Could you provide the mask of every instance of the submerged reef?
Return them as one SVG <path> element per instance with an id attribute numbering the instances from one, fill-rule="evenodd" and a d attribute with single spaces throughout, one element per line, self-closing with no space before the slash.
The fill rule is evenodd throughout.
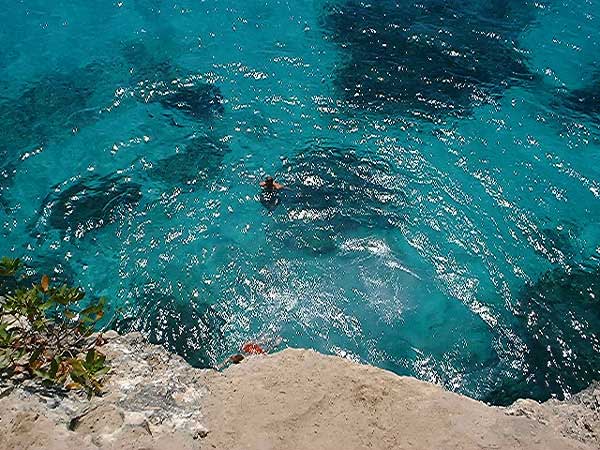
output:
<path id="1" fill-rule="evenodd" d="M 121 61 L 108 63 L 99 61 L 68 71 L 51 71 L 36 81 L 30 82 L 18 96 L 0 102 L 0 127 L 3 131 L 0 135 L 0 188 L 9 187 L 22 154 L 66 138 L 99 120 L 102 110 L 114 96 L 115 89 L 121 82 L 129 88 L 123 91 L 144 103 L 160 103 L 168 112 L 171 124 L 182 126 L 169 114 L 180 113 L 191 119 L 205 121 L 224 112 L 222 95 L 218 87 L 202 81 L 198 75 L 186 73 L 171 61 L 165 48 L 152 54 L 143 43 L 128 43 L 122 48 Z M 0 207 L 6 210 L 9 206 L 7 199 L 2 199 Z"/>
<path id="2" fill-rule="evenodd" d="M 129 181 L 126 177 L 110 176 L 93 176 L 86 178 L 80 178 L 73 182 L 69 181 L 55 187 L 54 192 L 46 197 L 39 215 L 36 229 L 40 232 L 39 226 L 44 225 L 43 231 L 58 230 L 62 236 L 69 235 L 80 239 L 89 232 L 116 221 L 119 217 L 132 212 L 141 199 L 141 185 Z"/>
<path id="3" fill-rule="evenodd" d="M 262 192 L 260 200 L 268 210 L 277 212 L 277 219 L 272 225 L 278 229 L 272 233 L 272 244 L 279 250 L 299 250 L 310 256 L 330 254 L 337 250 L 336 236 L 352 231 L 376 229 L 382 230 L 396 228 L 404 209 L 410 205 L 406 195 L 408 179 L 400 175 L 394 175 L 389 163 L 376 157 L 359 157 L 355 148 L 311 142 L 307 147 L 285 162 L 282 175 L 277 180 L 290 187 L 284 190 L 269 194 L 273 198 L 266 198 Z"/>
<path id="4" fill-rule="evenodd" d="M 19 50 L 13 45 L 3 45 L 3 48 L 0 49 L 0 69 L 3 69 L 11 64 L 15 60 L 20 56 Z M 0 38 L 4 42 L 6 42 L 6 36 L 0 33 Z"/>
<path id="5" fill-rule="evenodd" d="M 335 76 L 335 83 L 343 97 L 351 107 L 390 112 L 422 114 L 433 117 L 442 114 L 467 115 L 473 107 L 491 100 L 511 85 L 533 80 L 534 76 L 527 67 L 525 55 L 514 47 L 518 32 L 533 19 L 532 7 L 523 0 L 506 1 L 455 3 L 432 0 L 421 2 L 381 2 L 365 3 L 357 0 L 330 3 L 324 18 L 324 26 L 332 40 L 340 46 L 346 57 Z"/>
<path id="6" fill-rule="evenodd" d="M 66 138 L 81 128 L 98 120 L 99 112 L 94 106 L 92 99 L 105 72 L 102 65 L 93 63 L 67 72 L 53 71 L 27 85 L 19 96 L 7 99 L 0 103 L 0 172 L 0 190 L 4 191 L 2 197 L 11 184 L 22 154 Z M 5 197 L 0 203 L 0 208 L 7 210 L 10 204 Z"/>
<path id="7" fill-rule="evenodd" d="M 220 141 L 211 139 L 206 137 L 198 137 L 194 136 L 189 141 L 183 150 L 156 162 L 149 172 L 150 176 L 168 184 L 172 186 L 185 187 L 183 186 L 192 187 L 199 183 L 204 183 L 214 178 L 221 169 L 223 158 L 229 150 L 227 146 Z"/>
<path id="8" fill-rule="evenodd" d="M 587 85 L 581 88 L 575 89 L 561 93 L 555 98 L 552 106 L 559 112 L 569 116 L 574 114 L 586 116 L 596 122 L 600 122 L 600 71 L 597 71 L 592 78 L 591 82 Z"/>
<path id="9" fill-rule="evenodd" d="M 577 236 L 580 232 L 576 224 L 572 223 L 566 223 L 551 227 L 540 229 L 537 245 L 534 249 L 537 254 L 545 258 L 552 264 L 564 263 L 568 261 L 574 261 L 579 254 L 579 250 L 575 243 Z"/>
<path id="10" fill-rule="evenodd" d="M 10 188 L 11 182 L 15 174 L 15 170 L 14 163 L 6 162 L 6 154 L 3 154 L 0 149 L 0 158 L 4 158 L 4 162 L 0 164 L 0 211 L 8 214 L 10 211 L 10 205 L 7 199 L 7 195 Z"/>
<path id="11" fill-rule="evenodd" d="M 162 0 L 133 0 L 133 6 L 136 12 L 147 21 L 150 21 L 158 16 L 161 10 Z"/>
<path id="12" fill-rule="evenodd" d="M 384 184 L 388 174 L 392 172 L 388 164 L 384 161 L 357 157 L 355 149 L 313 145 L 288 162 L 289 172 L 284 181 L 294 186 L 292 190 L 281 192 L 285 197 L 284 204 L 291 218 L 300 221 L 304 220 L 333 226 L 336 230 L 356 228 L 360 226 L 383 228 L 393 227 L 391 220 L 394 216 L 394 210 L 403 205 L 406 198 L 400 186 L 390 187 Z"/>
<path id="13" fill-rule="evenodd" d="M 122 54 L 132 73 L 131 80 L 135 86 L 135 97 L 147 103 L 153 103 L 157 102 L 167 109 L 180 112 L 192 118 L 204 120 L 224 113 L 223 98 L 219 88 L 212 84 L 204 82 L 198 76 L 185 74 L 183 70 L 171 61 L 164 49 L 158 50 L 154 54 L 141 42 L 131 42 L 123 47 Z"/>
<path id="14" fill-rule="evenodd" d="M 148 83 L 142 83 L 139 90 L 140 95 L 146 103 L 158 102 L 165 108 L 181 112 L 194 118 L 207 119 L 216 114 L 222 114 L 224 110 L 222 104 L 222 96 L 219 89 L 216 86 L 198 81 L 192 78 L 183 81 L 175 80 L 167 82 L 163 81 Z"/>
<path id="15" fill-rule="evenodd" d="M 585 388 L 598 378 L 600 371 L 600 298 L 600 267 L 585 268 L 581 267 L 566 268 L 560 267 L 547 272 L 535 282 L 524 287 L 520 294 L 516 312 L 522 323 L 520 329 L 525 330 L 523 338 L 528 349 L 522 374 L 518 380 L 513 379 L 507 380 L 505 384 L 489 394 L 484 400 L 495 404 L 506 405 L 522 397 L 530 397 L 537 400 L 545 400 L 551 397 L 563 398 L 565 394 L 575 393 Z"/>
<path id="16" fill-rule="evenodd" d="M 73 130 L 89 124 L 97 119 L 98 111 L 94 109 L 91 99 L 104 73 L 102 64 L 91 64 L 66 73 L 60 72 L 51 72 L 31 84 L 16 98 L 8 100 L 0 104 L 0 128 L 4 131 L 0 135 L 0 156 L 13 158 L 20 151 L 45 145 L 52 140 L 72 134 Z"/>
<path id="17" fill-rule="evenodd" d="M 119 333 L 137 331 L 142 332 L 151 343 L 163 345 L 166 349 L 183 357 L 192 365 L 202 367 L 208 367 L 216 364 L 216 354 L 220 353 L 219 348 L 222 341 L 222 328 L 226 323 L 212 305 L 193 301 L 187 298 L 178 299 L 175 295 L 164 292 L 149 284 L 141 287 L 136 287 L 132 291 L 137 297 L 135 311 L 128 312 L 115 320 L 115 328 Z"/>

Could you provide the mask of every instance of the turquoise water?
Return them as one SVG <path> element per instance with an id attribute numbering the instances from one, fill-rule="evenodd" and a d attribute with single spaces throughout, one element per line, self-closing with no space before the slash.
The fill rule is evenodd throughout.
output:
<path id="1" fill-rule="evenodd" d="M 108 324 L 122 331 L 139 330 L 200 366 L 214 365 L 252 339 L 274 348 L 293 346 L 309 347 L 443 384 L 447 388 L 500 405 L 519 397 L 547 398 L 577 392 L 598 377 L 600 362 L 600 5 L 595 2 L 501 0 L 464 2 L 453 7 L 440 0 L 414 2 L 276 1 L 125 0 L 113 2 L 35 1 L 2 2 L 0 36 L 0 254 L 23 257 L 33 269 L 82 286 L 91 295 L 109 298 Z M 258 183 L 268 173 L 287 186 L 274 210 L 261 205 Z"/>

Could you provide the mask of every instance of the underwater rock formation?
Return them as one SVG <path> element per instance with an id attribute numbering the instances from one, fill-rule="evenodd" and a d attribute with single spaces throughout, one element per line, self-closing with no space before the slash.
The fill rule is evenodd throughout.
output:
<path id="1" fill-rule="evenodd" d="M 561 267 L 547 272 L 535 283 L 525 286 L 519 296 L 518 312 L 525 334 L 523 338 L 527 345 L 528 351 L 525 357 L 524 373 L 519 380 L 507 380 L 505 384 L 483 399 L 494 404 L 506 405 L 522 397 L 530 397 L 537 400 L 545 400 L 551 397 L 564 398 L 565 394 L 578 392 L 597 379 L 600 370 L 600 267 L 585 268 L 581 267 L 565 268 Z"/>
<path id="2" fill-rule="evenodd" d="M 396 210 L 404 204 L 406 198 L 399 186 L 389 187 L 383 181 L 392 171 L 386 162 L 374 159 L 359 158 L 353 148 L 340 148 L 314 145 L 299 154 L 287 164 L 291 170 L 284 181 L 293 186 L 292 190 L 282 192 L 284 204 L 289 216 L 295 220 L 334 226 L 336 230 L 343 229 L 351 229 L 360 226 L 388 228 L 393 226 L 390 221 Z"/>
<path id="3" fill-rule="evenodd" d="M 6 100 L 0 104 L 0 184 L 0 188 L 6 188 L 11 185 L 23 154 L 66 139 L 78 130 L 99 120 L 100 112 L 92 100 L 97 93 L 98 88 L 106 74 L 106 67 L 98 62 L 66 72 L 50 72 L 40 79 L 30 83 L 18 97 Z M 3 199 L 4 208 L 8 208 L 9 200 Z M 109 93 L 106 98 L 111 98 Z"/>
<path id="4" fill-rule="evenodd" d="M 569 91 L 563 93 L 556 97 L 553 103 L 553 107 L 559 112 L 569 115 L 577 114 L 586 116 L 596 122 L 600 122 L 600 71 L 594 74 L 592 81 L 587 86 Z"/>
<path id="5" fill-rule="evenodd" d="M 206 137 L 192 137 L 183 150 L 156 162 L 149 172 L 150 176 L 170 185 L 182 187 L 186 186 L 192 188 L 199 183 L 203 184 L 212 179 L 218 174 L 221 168 L 224 157 L 229 150 L 227 146 L 219 141 L 213 140 Z"/>
<path id="6" fill-rule="evenodd" d="M 183 357 L 193 366 L 208 367 L 216 364 L 216 354 L 222 339 L 221 329 L 224 325 L 224 321 L 210 304 L 193 302 L 189 299 L 178 299 L 175 295 L 163 292 L 151 285 L 147 285 L 140 288 L 134 288 L 133 292 L 139 293 L 139 297 L 136 301 L 138 310 L 129 312 L 116 320 L 115 329 L 120 332 L 141 331 L 151 343 L 163 345 L 166 349 Z"/>
<path id="7" fill-rule="evenodd" d="M 332 3 L 324 18 L 325 27 L 332 40 L 341 47 L 347 58 L 335 75 L 335 83 L 349 106 L 377 110 L 388 109 L 401 113 L 405 111 L 424 113 L 430 115 L 450 114 L 461 116 L 469 113 L 472 107 L 489 101 L 511 85 L 535 78 L 527 67 L 524 55 L 516 50 L 514 42 L 518 33 L 532 18 L 531 6 L 521 0 L 485 2 L 452 3 L 435 0 L 420 2 L 383 2 L 365 3 L 358 0 L 347 0 L 341 3 Z"/>
<path id="8" fill-rule="evenodd" d="M 0 104 L 0 155 L 0 185 L 9 185 L 19 158 L 25 149 L 32 150 L 68 137 L 76 131 L 99 120 L 101 108 L 96 107 L 94 97 L 112 99 L 115 86 L 106 85 L 107 73 L 113 77 L 123 72 L 127 74 L 122 81 L 131 84 L 136 100 L 147 103 L 159 103 L 171 112 L 179 112 L 193 119 L 205 120 L 223 113 L 223 99 L 218 87 L 202 81 L 195 75 L 182 75 L 182 70 L 171 63 L 167 55 L 152 55 L 142 43 L 131 43 L 123 47 L 122 54 L 126 64 L 95 62 L 67 72 L 54 71 L 29 84 L 21 94 Z M 7 208 L 9 204 L 4 199 L 0 207 Z M 177 123 L 172 117 L 170 123 Z"/>
<path id="9" fill-rule="evenodd" d="M 375 157 L 358 157 L 354 148 L 323 145 L 312 142 L 309 146 L 285 163 L 279 181 L 289 188 L 272 194 L 271 203 L 264 205 L 266 199 L 262 192 L 259 199 L 268 210 L 275 212 L 276 221 L 272 225 L 277 230 L 270 234 L 271 243 L 278 251 L 299 250 L 310 256 L 330 254 L 337 251 L 336 237 L 350 231 L 395 228 L 409 202 L 405 191 L 407 180 L 401 175 L 396 175 L 387 162 Z"/>
<path id="10" fill-rule="evenodd" d="M 5 162 L 4 168 L 0 162 L 0 212 L 3 212 L 7 214 L 10 212 L 10 205 L 7 199 L 7 195 L 10 188 L 11 182 L 15 174 L 15 170 L 12 164 Z M 6 158 L 6 155 L 1 156 Z"/>
<path id="11" fill-rule="evenodd" d="M 134 0 L 133 5 L 136 12 L 142 17 L 148 21 L 150 21 L 158 16 L 161 9 L 162 0 Z"/>
<path id="12" fill-rule="evenodd" d="M 191 79 L 182 81 L 178 80 L 167 82 L 162 82 L 152 83 L 148 85 L 144 84 L 140 87 L 140 95 L 146 103 L 158 102 L 167 109 L 178 111 L 195 118 L 206 119 L 224 112 L 220 90 L 216 86 Z"/>
<path id="13" fill-rule="evenodd" d="M 198 76 L 185 74 L 183 70 L 174 64 L 167 55 L 154 54 L 142 43 L 134 42 L 126 44 L 122 51 L 123 57 L 132 70 L 132 81 L 135 85 L 135 97 L 147 103 L 158 102 L 167 109 L 181 112 L 193 118 L 205 120 L 224 112 L 222 95 L 219 88 L 212 84 L 201 81 Z"/>
<path id="14" fill-rule="evenodd" d="M 46 230 L 57 230 L 63 235 L 70 235 L 79 239 L 89 232 L 116 221 L 121 217 L 132 212 L 141 199 L 141 186 L 118 176 L 94 176 L 86 178 L 80 178 L 72 184 L 68 182 L 56 186 L 53 193 L 47 196 L 44 202 L 37 225 L 44 224 Z"/>
<path id="15" fill-rule="evenodd" d="M 542 228 L 539 232 L 539 238 L 537 241 L 538 246 L 534 248 L 535 252 L 548 260 L 551 264 L 563 263 L 573 260 L 578 254 L 578 250 L 574 242 L 579 232 L 576 225 L 572 223 L 567 223 L 558 225 L 554 227 Z"/>
<path id="16" fill-rule="evenodd" d="M 104 73 L 103 65 L 99 64 L 90 64 L 66 73 L 52 72 L 35 82 L 30 84 L 19 97 L 3 102 L 0 106 L 0 127 L 3 131 L 0 135 L 0 156 L 14 155 L 23 149 L 42 146 L 54 139 L 70 135 L 74 129 L 80 128 L 97 120 L 98 112 L 92 108 L 91 99 Z"/>

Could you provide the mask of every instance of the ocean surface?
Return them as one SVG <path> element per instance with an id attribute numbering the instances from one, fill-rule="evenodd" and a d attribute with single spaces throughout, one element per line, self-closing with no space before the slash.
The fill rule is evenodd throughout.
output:
<path id="1" fill-rule="evenodd" d="M 441 384 L 446 388 L 499 405 L 521 397 L 544 399 L 576 393 L 600 375 L 600 2 L 592 0 L 367 1 L 345 0 L 284 1 L 134 0 L 87 2 L 68 0 L 0 0 L 0 255 L 22 257 L 35 276 L 50 272 L 55 281 L 81 285 L 91 298 L 106 296 L 109 308 L 104 325 L 123 331 L 138 330 L 202 368 L 217 364 L 251 340 L 273 350 L 287 346 L 308 347 Z M 258 183 L 268 174 L 287 186 L 271 204 L 262 203 Z"/>

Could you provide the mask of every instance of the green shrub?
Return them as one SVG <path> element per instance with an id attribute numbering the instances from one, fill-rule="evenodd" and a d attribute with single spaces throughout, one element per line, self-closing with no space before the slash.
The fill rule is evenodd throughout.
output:
<path id="1" fill-rule="evenodd" d="M 56 385 L 70 389 L 81 389 L 86 391 L 89 397 L 100 392 L 102 377 L 110 370 L 105 361 L 105 356 L 96 349 L 100 343 L 92 337 L 95 323 L 103 316 L 104 298 L 82 309 L 81 302 L 86 294 L 80 289 L 64 285 L 53 287 L 47 275 L 42 276 L 39 283 L 24 287 L 27 281 L 21 274 L 22 263 L 18 260 L 4 257 L 0 261 L 0 284 L 11 278 L 16 282 L 17 288 L 0 300 L 0 377 L 21 380 L 29 378 L 37 379 L 46 384 Z"/>

